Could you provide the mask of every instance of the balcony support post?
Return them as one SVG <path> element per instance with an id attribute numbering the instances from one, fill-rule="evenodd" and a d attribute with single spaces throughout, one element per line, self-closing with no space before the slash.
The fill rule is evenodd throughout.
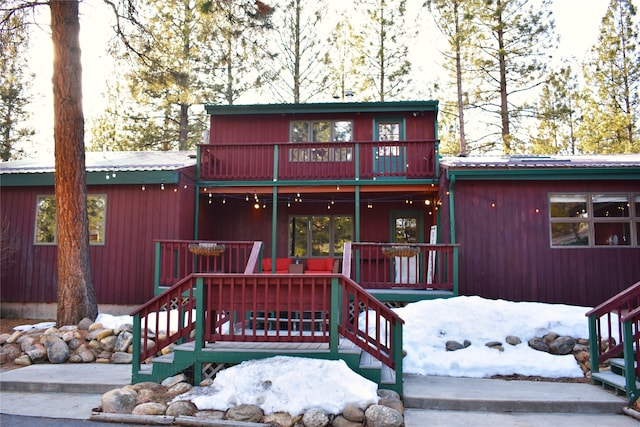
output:
<path id="1" fill-rule="evenodd" d="M 277 204 L 278 200 L 278 187 L 274 185 L 272 195 L 273 204 L 272 209 L 272 231 L 271 242 L 272 265 L 275 273 L 276 260 L 277 256 L 277 228 L 278 208 Z"/>

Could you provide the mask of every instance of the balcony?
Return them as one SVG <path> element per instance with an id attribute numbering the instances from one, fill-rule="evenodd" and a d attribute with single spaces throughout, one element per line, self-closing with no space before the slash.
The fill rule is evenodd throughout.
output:
<path id="1" fill-rule="evenodd" d="M 352 180 L 356 181 L 386 179 L 436 179 L 437 161 L 437 140 L 404 140 L 402 141 L 376 141 L 312 143 L 260 143 L 204 144 L 198 146 L 199 180 L 204 181 L 270 181 L 268 182 L 310 180 L 321 181 Z"/>

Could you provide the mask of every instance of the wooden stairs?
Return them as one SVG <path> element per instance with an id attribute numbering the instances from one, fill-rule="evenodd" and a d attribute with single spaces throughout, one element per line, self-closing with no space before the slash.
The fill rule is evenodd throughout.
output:
<path id="1" fill-rule="evenodd" d="M 601 386 L 605 389 L 612 391 L 617 395 L 627 396 L 627 391 L 625 375 L 626 373 L 624 358 L 611 358 L 609 361 L 610 369 L 605 371 L 595 372 L 592 373 L 592 383 Z M 640 382 L 636 381 L 636 389 L 640 389 Z"/>
<path id="2" fill-rule="evenodd" d="M 151 359 L 150 363 L 142 364 L 134 382 L 148 381 L 159 382 L 166 378 L 181 373 L 185 373 L 197 384 L 206 379 L 213 379 L 220 369 L 252 359 L 260 359 L 277 356 L 306 357 L 325 359 L 336 359 L 326 343 L 288 343 L 266 342 L 226 342 L 208 343 L 201 351 L 196 351 L 194 343 L 190 342 L 175 346 L 172 352 Z M 401 393 L 401 381 L 398 388 L 396 378 L 396 372 L 345 338 L 340 338 L 337 358 L 342 360 L 356 373 L 376 383 L 382 388 L 391 389 Z"/>

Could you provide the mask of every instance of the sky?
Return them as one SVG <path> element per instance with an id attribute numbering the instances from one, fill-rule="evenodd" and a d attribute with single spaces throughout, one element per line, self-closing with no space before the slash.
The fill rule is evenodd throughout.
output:
<path id="1" fill-rule="evenodd" d="M 571 377 L 578 378 L 584 376 L 573 355 L 553 355 L 531 349 L 527 343 L 531 338 L 540 337 L 551 332 L 576 338 L 588 338 L 588 322 L 585 313 L 591 308 L 567 305 L 485 299 L 477 296 L 461 296 L 453 298 L 416 302 L 394 310 L 405 322 L 403 329 L 403 348 L 407 354 L 403 362 L 404 373 L 432 376 L 486 378 L 496 375 L 509 375 L 538 376 L 550 378 Z M 331 413 L 340 413 L 347 402 L 356 402 L 365 407 L 376 399 L 377 386 L 349 369 L 344 362 L 278 356 L 274 358 L 246 362 L 220 371 L 211 387 L 197 387 L 188 395 L 179 398 L 192 400 L 198 408 L 224 410 L 241 403 L 259 404 L 267 413 L 282 411 L 297 415 L 310 406 L 320 407 Z M 101 313 L 96 320 L 106 327 L 115 328 L 125 323 L 132 323 L 131 317 Z M 445 345 L 448 340 L 472 342 L 469 347 L 454 352 L 446 351 Z M 510 334 L 520 338 L 522 343 L 516 346 L 506 344 L 505 339 Z M 485 344 L 491 341 L 502 341 L 504 351 L 488 348 Z"/>
<path id="2" fill-rule="evenodd" d="M 106 84 L 114 73 L 114 65 L 105 48 L 109 39 L 113 37 L 111 12 L 101 0 L 83 0 L 80 7 L 81 20 L 80 41 L 82 50 L 85 127 L 87 138 L 91 137 L 90 132 L 91 122 L 100 115 L 105 103 Z M 35 144 L 25 147 L 28 157 L 53 156 L 53 114 L 51 86 L 52 58 L 49 24 L 49 16 L 47 8 L 41 7 L 37 13 L 37 24 L 34 28 L 29 62 L 31 71 L 35 74 L 33 85 L 32 124 L 38 131 Z M 552 8 L 557 32 L 560 36 L 560 45 L 556 57 L 575 58 L 582 59 L 597 39 L 598 27 L 610 0 L 553 0 Z M 426 15 L 420 22 L 421 31 L 413 47 L 414 81 L 423 81 L 432 84 L 432 80 L 440 69 L 438 49 L 433 43 L 434 37 L 439 37 L 430 18 Z M 409 5 L 422 4 L 422 0 L 409 0 Z M 423 89 L 429 91 L 428 84 Z"/>

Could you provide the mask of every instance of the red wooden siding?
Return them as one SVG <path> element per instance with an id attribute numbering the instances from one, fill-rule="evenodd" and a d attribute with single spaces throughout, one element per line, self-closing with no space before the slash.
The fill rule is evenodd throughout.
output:
<path id="1" fill-rule="evenodd" d="M 377 118 L 404 118 L 406 130 L 405 139 L 409 140 L 420 139 L 435 139 L 434 124 L 436 120 L 435 112 L 426 112 L 422 115 L 414 116 L 412 111 L 404 113 L 384 113 L 380 114 L 364 113 L 360 114 L 348 113 L 306 114 L 274 115 L 210 116 L 210 143 L 276 143 L 289 141 L 289 122 L 295 120 L 353 120 L 353 141 L 373 141 L 373 120 Z"/>
<path id="2" fill-rule="evenodd" d="M 623 191 L 639 191 L 638 182 L 522 181 L 468 181 L 458 180 L 454 186 L 456 243 L 459 243 L 459 289 L 461 295 L 478 295 L 489 298 L 499 298 L 518 301 L 537 301 L 588 306 L 595 306 L 640 279 L 640 248 L 619 247 L 579 248 L 550 248 L 548 192 Z M 445 197 L 443 230 L 446 236 L 449 230 L 447 201 Z"/>
<path id="3" fill-rule="evenodd" d="M 116 185 L 88 186 L 88 194 L 107 194 L 107 211 L 105 245 L 90 245 L 90 253 L 96 299 L 99 304 L 141 304 L 153 296 L 155 239 L 193 239 L 194 227 L 195 189 L 192 181 L 182 177 L 179 185 L 167 184 L 162 191 L 159 184 L 147 184 L 143 192 L 142 185 Z M 55 302 L 57 298 L 57 247 L 53 245 L 33 245 L 36 195 L 54 195 L 54 187 L 3 187 L 0 197 L 3 217 L 9 222 L 11 231 L 19 241 L 20 247 L 10 264 L 2 266 L 2 276 L 0 291 L 3 302 Z"/>

